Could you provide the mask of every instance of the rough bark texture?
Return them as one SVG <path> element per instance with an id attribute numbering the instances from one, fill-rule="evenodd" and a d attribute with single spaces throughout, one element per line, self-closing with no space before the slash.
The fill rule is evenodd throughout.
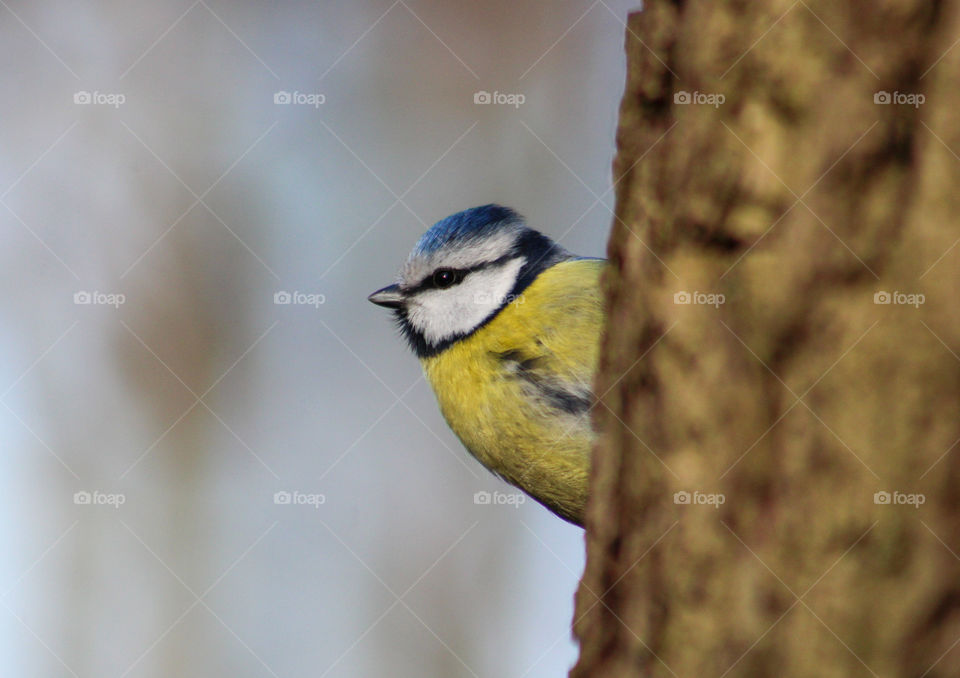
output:
<path id="1" fill-rule="evenodd" d="M 636 676 L 720 677 L 725 676 L 960 676 L 960 250 L 960 44 L 960 3 L 923 1 L 852 3 L 809 0 L 762 3 L 647 1 L 627 30 L 628 76 L 618 132 L 617 213 L 609 249 L 614 268 L 607 280 L 610 321 L 597 388 L 603 399 L 594 416 L 602 435 L 595 454 L 587 519 L 588 564 L 577 598 L 575 630 L 582 647 L 574 678 Z M 723 294 L 723 304 L 678 303 L 677 292 Z M 723 104 L 684 103 L 682 93 L 725 96 Z M 691 504 L 676 503 L 676 492 L 690 492 Z M 720 507 L 701 503 L 713 495 L 723 495 Z M 917 106 L 903 95 L 924 95 Z"/>

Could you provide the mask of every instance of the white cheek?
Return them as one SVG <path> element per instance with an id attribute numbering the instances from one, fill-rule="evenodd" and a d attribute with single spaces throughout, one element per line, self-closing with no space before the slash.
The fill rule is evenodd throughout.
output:
<path id="1" fill-rule="evenodd" d="M 513 288 L 519 271 L 525 260 L 521 258 L 512 260 L 499 267 L 476 271 L 467 275 L 463 282 L 451 288 L 429 290 L 416 295 L 408 310 L 408 320 L 424 337 L 429 343 L 438 343 L 445 339 L 470 332 L 502 305 Z"/>

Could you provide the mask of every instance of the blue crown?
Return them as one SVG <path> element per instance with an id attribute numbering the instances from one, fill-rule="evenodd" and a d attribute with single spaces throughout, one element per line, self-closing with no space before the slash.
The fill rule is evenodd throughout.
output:
<path id="1" fill-rule="evenodd" d="M 447 217 L 436 223 L 420 238 L 414 249 L 414 255 L 428 255 L 453 242 L 459 243 L 485 237 L 506 225 L 522 222 L 522 217 L 512 209 L 494 204 L 489 204 L 468 209 Z"/>

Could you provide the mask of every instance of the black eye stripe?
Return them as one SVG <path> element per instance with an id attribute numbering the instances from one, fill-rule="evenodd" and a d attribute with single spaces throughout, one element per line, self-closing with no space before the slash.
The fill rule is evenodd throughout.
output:
<path id="1" fill-rule="evenodd" d="M 446 289 L 460 283 L 470 273 L 501 265 L 514 258 L 513 254 L 507 254 L 495 260 L 475 265 L 470 267 L 457 269 L 451 268 L 441 268 L 437 269 L 430 274 L 411 291 L 416 292 L 432 289 Z M 443 273 L 449 273 L 453 275 L 454 281 L 448 284 L 438 284 L 437 275 Z"/>

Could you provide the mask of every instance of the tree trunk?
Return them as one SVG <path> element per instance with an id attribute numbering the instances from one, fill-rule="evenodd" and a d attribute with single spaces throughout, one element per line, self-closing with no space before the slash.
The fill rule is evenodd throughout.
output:
<path id="1" fill-rule="evenodd" d="M 609 326 L 596 386 L 602 397 L 594 417 L 601 434 L 595 453 L 587 518 L 587 566 L 577 597 L 575 628 L 582 650 L 572 677 L 669 676 L 696 678 L 735 676 L 960 676 L 960 313 L 960 228 L 960 18 L 956 1 L 839 3 L 823 0 L 687 3 L 647 0 L 627 30 L 628 75 L 618 131 L 617 214 L 609 248 L 608 302 Z"/>

